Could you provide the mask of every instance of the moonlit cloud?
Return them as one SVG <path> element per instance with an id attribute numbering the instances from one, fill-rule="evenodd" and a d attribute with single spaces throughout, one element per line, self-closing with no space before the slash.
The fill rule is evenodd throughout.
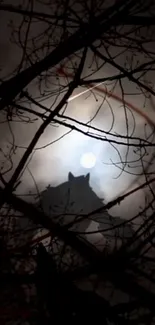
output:
<path id="1" fill-rule="evenodd" d="M 41 148 L 33 152 L 33 155 L 28 166 L 30 171 L 26 168 L 22 177 L 22 182 L 18 189 L 20 193 L 28 191 L 35 188 L 35 181 L 39 189 L 42 189 L 49 184 L 56 186 L 67 180 L 69 170 L 76 176 L 86 174 L 90 167 L 90 184 L 96 193 L 108 201 L 112 199 L 127 189 L 132 183 L 137 181 L 137 176 L 135 174 L 140 172 L 140 163 L 130 163 L 137 159 L 137 153 L 130 147 L 128 153 L 126 146 L 112 145 L 110 143 L 89 138 L 75 131 L 73 131 L 62 138 L 58 141 L 50 144 L 53 141 L 57 140 L 70 129 L 61 126 L 49 126 L 42 136 L 35 149 L 40 147 Z M 101 83 L 84 90 L 78 87 L 69 99 L 65 114 L 84 123 L 88 123 L 88 128 L 84 129 L 89 132 L 89 124 L 108 132 L 112 131 L 115 134 L 126 135 L 126 125 L 124 108 L 122 104 L 111 98 L 105 98 L 103 105 L 99 110 L 99 107 L 104 97 L 97 93 L 95 88 L 103 85 Z M 17 163 L 21 158 L 26 149 L 18 148 L 18 146 L 27 147 L 39 126 L 40 122 L 36 122 L 31 124 L 21 123 L 11 123 L 11 125 L 17 147 L 16 154 L 13 158 L 14 168 L 17 166 Z M 6 68 L 6 74 L 19 62 L 21 53 L 9 42 L 10 32 L 7 26 L 7 20 L 3 18 L 1 25 L 5 31 L 1 36 L 2 47 L 1 56 L 2 65 Z M 126 96 L 127 100 L 138 107 L 147 114 L 149 114 L 153 120 L 154 114 L 150 109 L 150 103 L 148 99 L 145 108 L 143 94 L 139 95 Z M 132 112 L 135 118 L 135 124 L 134 136 L 142 138 L 146 136 L 144 128 L 145 120 L 137 114 Z M 8 140 L 12 144 L 12 139 L 8 125 L 1 124 L 0 131 L 0 141 L 4 148 L 8 145 Z M 102 78 L 117 73 L 110 65 L 105 65 L 101 73 L 95 74 L 95 78 Z M 131 92 L 133 95 L 136 90 L 135 84 L 124 79 L 122 82 L 126 93 Z M 131 112 L 127 110 L 128 120 L 128 131 L 130 135 L 134 127 L 134 122 Z M 119 178 L 120 170 L 124 165 L 121 161 L 125 161 L 127 155 L 130 167 L 126 166 L 127 173 L 123 172 Z M 37 97 L 37 92 L 33 91 L 33 82 L 31 84 L 31 92 L 32 96 Z M 112 91 L 120 96 L 120 89 L 112 87 Z M 52 103 L 47 101 L 47 107 L 51 107 Z M 120 63 L 123 64 L 123 57 L 124 53 L 120 59 Z M 147 135 L 151 132 L 147 126 Z M 89 64 L 87 63 L 85 67 L 86 71 Z M 151 149 L 148 154 L 152 155 Z M 146 159 L 149 161 L 149 155 Z M 130 170 L 133 174 L 128 173 Z M 8 63 L 10 61 L 11 68 Z M 70 123 L 66 119 L 65 122 Z M 152 81 L 152 74 L 150 78 Z M 95 115 L 98 109 L 97 115 Z"/>

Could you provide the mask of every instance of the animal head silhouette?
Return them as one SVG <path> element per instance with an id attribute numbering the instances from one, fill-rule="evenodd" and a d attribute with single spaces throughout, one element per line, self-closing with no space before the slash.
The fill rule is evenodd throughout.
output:
<path id="1" fill-rule="evenodd" d="M 74 176 L 70 171 L 68 177 L 68 181 L 61 184 L 55 187 L 48 186 L 46 190 L 41 193 L 41 204 L 45 213 L 49 215 L 64 213 L 75 213 L 73 214 L 88 213 L 92 211 L 92 210 L 100 207 L 103 205 L 102 201 L 95 193 L 90 186 L 89 182 L 90 178 L 90 174 L 78 176 Z"/>
<path id="2" fill-rule="evenodd" d="M 69 171 L 68 177 L 68 181 L 71 182 L 77 181 L 75 182 L 80 181 L 78 182 L 83 181 L 85 181 L 87 184 L 88 186 L 90 178 L 90 173 L 88 173 L 88 174 L 84 176 L 84 175 L 76 177 L 70 172 Z"/>
<path id="3" fill-rule="evenodd" d="M 50 216 L 54 220 L 64 225 L 72 223 L 71 230 L 80 232 L 81 234 L 85 234 L 92 221 L 95 221 L 99 231 L 104 237 L 111 241 L 112 240 L 116 243 L 116 239 L 122 242 L 132 237 L 134 233 L 133 229 L 131 224 L 124 221 L 126 220 L 119 217 L 114 217 L 110 215 L 108 211 L 104 210 L 100 213 L 94 213 L 91 218 L 86 216 L 94 210 L 104 207 L 103 201 L 96 194 L 92 189 L 89 183 L 90 178 L 90 174 L 78 176 L 74 176 L 70 171 L 68 174 L 68 181 L 61 184 L 55 187 L 48 187 L 41 195 L 42 205 L 44 212 Z M 85 215 L 82 220 L 81 219 L 81 215 Z M 80 218 L 80 222 L 76 221 Z"/>

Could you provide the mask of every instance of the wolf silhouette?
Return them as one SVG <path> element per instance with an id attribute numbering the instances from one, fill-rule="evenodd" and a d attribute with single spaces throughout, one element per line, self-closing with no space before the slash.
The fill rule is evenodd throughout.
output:
<path id="1" fill-rule="evenodd" d="M 47 214 L 54 221 L 67 226 L 71 223 L 70 229 L 79 233 L 86 235 L 88 227 L 89 227 L 93 220 L 97 223 L 97 228 L 99 233 L 110 242 L 115 241 L 113 242 L 119 241 L 119 247 L 121 242 L 123 244 L 130 238 L 134 235 L 134 231 L 132 225 L 129 223 L 122 224 L 127 220 L 119 217 L 113 217 L 105 210 L 101 213 L 97 213 L 91 216 L 87 217 L 87 215 L 93 211 L 98 209 L 104 206 L 103 199 L 99 198 L 95 193 L 90 186 L 89 182 L 90 178 L 90 172 L 89 174 L 76 177 L 69 171 L 68 177 L 68 181 L 61 184 L 55 187 L 48 186 L 45 191 L 41 192 L 41 197 L 40 204 L 45 214 Z M 81 219 L 80 215 L 85 215 L 86 217 Z"/>

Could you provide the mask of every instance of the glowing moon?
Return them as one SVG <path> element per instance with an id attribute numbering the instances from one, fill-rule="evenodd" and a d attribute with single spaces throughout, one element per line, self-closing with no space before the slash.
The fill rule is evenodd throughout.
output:
<path id="1" fill-rule="evenodd" d="M 94 167 L 96 163 L 96 159 L 95 155 L 91 152 L 88 152 L 88 153 L 83 154 L 80 160 L 80 164 L 85 168 L 90 168 Z"/>

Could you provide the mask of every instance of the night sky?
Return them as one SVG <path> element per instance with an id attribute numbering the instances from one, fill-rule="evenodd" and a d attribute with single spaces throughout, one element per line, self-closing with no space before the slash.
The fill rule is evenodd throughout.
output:
<path id="1" fill-rule="evenodd" d="M 128 153 L 125 145 L 115 145 L 105 142 L 93 139 L 77 132 L 73 131 L 51 145 L 49 145 L 70 130 L 60 125 L 53 125 L 48 127 L 40 139 L 22 176 L 22 181 L 16 192 L 22 194 L 31 191 L 35 191 L 34 178 L 37 185 L 40 190 L 44 189 L 46 185 L 50 184 L 56 186 L 66 181 L 69 170 L 76 176 L 90 172 L 90 184 L 94 190 L 100 197 L 104 197 L 107 202 L 130 188 L 139 184 L 143 181 L 143 177 L 139 176 L 142 172 L 142 163 L 137 160 L 139 156 L 139 152 L 134 152 L 134 148 L 130 147 Z M 64 114 L 87 124 L 92 118 L 91 126 L 99 128 L 105 131 L 111 131 L 113 134 L 126 135 L 126 117 L 128 121 L 128 134 L 137 137 L 144 138 L 152 132 L 152 126 L 139 114 L 132 109 L 127 108 L 125 113 L 123 105 L 113 98 L 105 98 L 105 94 L 94 89 L 93 93 L 88 92 L 74 99 L 76 93 L 80 93 L 86 89 L 79 87 L 73 94 L 73 99 L 69 102 Z M 25 120 L 20 122 L 20 118 L 8 124 L 7 122 L 2 124 L 0 130 L 1 145 L 6 153 L 10 148 L 14 138 L 15 153 L 12 158 L 14 165 L 12 170 L 4 176 L 9 179 L 16 165 L 37 129 L 40 124 L 39 120 L 32 123 L 26 123 L 28 114 L 25 114 Z M 5 76 L 16 68 L 20 61 L 22 53 L 20 46 L 11 43 L 11 24 L 14 23 L 17 29 L 21 21 L 21 16 L 13 13 L 1 12 L 1 33 L 0 37 L 1 45 L 0 59 L 1 65 L 1 77 Z M 141 93 L 137 91 L 135 84 L 125 78 L 122 82 L 124 90 L 126 94 L 125 99 L 138 108 L 140 112 L 144 112 L 153 122 L 154 116 L 154 112 L 149 99 Z M 120 213 L 127 214 L 129 204 L 133 201 L 132 208 L 134 213 L 144 201 L 144 193 L 137 193 L 137 200 L 133 197 L 128 198 L 129 202 L 123 202 L 123 207 L 115 208 Z M 91 152 L 96 156 L 96 163 L 94 167 L 88 170 L 80 164 L 82 155 Z M 131 58 L 131 52 L 126 50 L 126 52 L 118 55 L 120 50 L 111 45 L 110 50 L 111 55 L 117 56 L 116 61 L 124 66 L 127 61 L 127 57 Z M 94 78 L 106 77 L 110 75 L 114 75 L 117 70 L 107 64 L 94 74 Z M 85 65 L 83 75 L 86 75 L 95 70 L 95 64 L 91 65 L 92 55 L 91 51 L 88 51 L 86 64 Z M 40 22 L 33 25 L 29 32 L 29 35 L 39 35 L 47 25 Z M 121 91 L 119 83 L 115 84 L 111 82 L 106 83 L 108 90 L 121 97 Z M 34 80 L 27 88 L 32 96 L 37 99 L 38 91 Z M 45 100 L 41 99 L 41 103 L 50 107 L 56 98 L 53 94 L 50 98 Z M 34 5 L 37 11 L 47 11 L 47 7 L 36 1 Z M 147 149 L 148 155 L 143 160 L 146 167 L 152 156 L 152 148 Z M 138 53 L 138 58 L 139 62 L 145 62 L 145 58 L 143 53 Z M 152 73 L 147 73 L 145 77 L 153 83 Z M 58 89 L 58 82 L 56 79 L 53 83 L 53 89 Z M 24 25 L 21 28 L 21 38 L 24 37 Z M 59 81 L 65 84 L 64 78 L 59 75 Z M 127 164 L 120 163 L 126 159 L 127 154 Z M 4 114 L 1 112 L 1 120 L 4 120 Z M 17 39 L 17 34 L 14 33 L 14 38 Z M 25 103 L 23 98 L 20 103 Z M 135 55 L 135 67 L 137 58 Z M 125 170 L 121 172 L 123 165 Z M 150 139 L 153 141 L 153 134 Z M 35 106 L 35 110 L 40 110 Z M 86 133 L 89 128 L 85 128 Z M 42 37 L 41 42 L 45 41 Z M 59 101 L 60 95 L 56 100 Z M 150 46 L 153 48 L 153 42 Z M 55 67 L 52 72 L 56 71 Z"/>
<path id="2" fill-rule="evenodd" d="M 154 219 L 147 219 L 154 211 L 154 182 L 148 184 L 154 176 L 155 166 L 154 156 L 155 134 L 155 79 L 154 75 L 155 63 L 155 31 L 154 27 L 155 3 L 151 0 L 147 3 L 135 2 L 133 12 L 121 0 L 85 1 L 13 0 L 15 1 L 0 1 L 0 194 L 1 216 L 0 221 L 8 241 L 8 248 L 29 243 L 31 248 L 37 241 L 37 236 L 44 236 L 43 244 L 56 245 L 50 233 L 45 235 L 51 228 L 50 220 L 59 221 L 60 225 L 69 224 L 70 229 L 75 232 L 75 238 L 79 240 L 79 234 L 102 250 L 111 245 L 111 251 L 121 246 L 125 238 L 131 239 L 144 222 L 150 229 L 139 236 L 134 248 L 141 244 L 154 229 Z M 36 210 L 42 217 L 42 212 L 51 219 L 45 218 L 42 227 L 34 225 Z M 21 204 L 16 210 L 13 202 L 9 207 L 2 204 L 11 200 L 21 199 L 34 205 Z M 116 13 L 107 12 L 108 8 L 119 4 L 124 16 L 115 17 Z M 117 300 L 113 293 L 113 303 L 119 300 L 128 301 L 128 295 L 121 296 L 118 291 Z M 103 291 L 110 301 L 109 291 L 103 290 L 104 285 L 102 282 L 97 291 Z M 71 253 L 64 249 L 64 258 L 72 258 Z M 146 182 L 147 185 L 135 192 L 134 189 Z M 78 222 L 79 215 L 91 217 Z M 114 201 L 123 195 L 126 197 L 119 202 Z M 65 98 L 68 89 L 72 89 L 69 96 Z M 145 295 L 145 306 L 150 304 Z M 132 0 L 127 0 L 128 6 L 132 5 Z M 105 11 L 109 18 L 102 16 Z M 12 234 L 17 225 L 18 231 Z M 133 190 L 132 194 L 128 196 L 127 193 Z M 151 240 L 146 246 L 152 245 Z M 105 204 L 108 208 L 103 211 Z M 53 113 L 53 118 L 48 122 Z M 43 267 L 46 272 L 48 267 Z M 38 135 L 38 141 L 34 140 Z M 144 213 L 139 214 L 145 208 Z M 124 227 L 120 227 L 123 221 Z M 92 252 L 96 252 L 94 246 Z M 83 256 L 87 259 L 87 253 Z"/>

